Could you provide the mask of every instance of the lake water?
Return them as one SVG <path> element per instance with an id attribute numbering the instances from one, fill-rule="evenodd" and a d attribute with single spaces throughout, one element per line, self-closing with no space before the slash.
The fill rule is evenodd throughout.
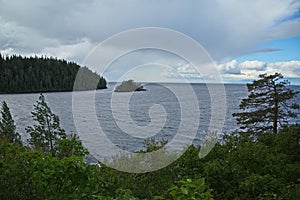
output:
<path id="1" fill-rule="evenodd" d="M 191 119 L 182 119 L 182 115 L 181 108 L 186 108 L 191 117 L 195 111 L 194 108 L 189 108 L 190 103 L 188 98 L 179 101 L 175 94 L 168 88 L 158 84 L 144 84 L 147 91 L 132 93 L 129 105 L 127 108 L 117 102 L 113 105 L 117 114 L 112 112 L 111 105 L 112 93 L 118 99 L 124 99 L 128 93 L 113 93 L 114 84 L 110 84 L 108 89 L 104 90 L 99 90 L 95 92 L 95 107 L 97 118 L 102 130 L 112 143 L 123 149 L 131 151 L 136 151 L 143 148 L 144 137 L 134 137 L 126 132 L 126 127 L 119 127 L 116 121 L 125 119 L 122 125 L 145 127 L 152 123 L 151 129 L 148 134 L 153 130 L 152 135 L 159 139 L 163 138 L 170 141 L 176 134 L 182 120 L 193 120 Z M 0 95 L 0 101 L 4 100 L 8 103 L 16 124 L 18 132 L 21 133 L 23 141 L 26 142 L 28 135 L 26 134 L 25 127 L 34 124 L 31 114 L 33 108 L 33 104 L 38 100 L 39 94 L 20 94 Z M 60 93 L 44 93 L 45 97 L 48 104 L 54 113 L 60 117 L 61 125 L 68 133 L 77 133 L 72 110 L 72 92 L 62 92 Z M 226 104 L 226 116 L 222 132 L 231 132 L 238 128 L 234 118 L 232 117 L 232 113 L 239 112 L 239 105 L 242 99 L 246 97 L 248 93 L 245 85 L 226 84 L 225 87 L 227 103 Z M 195 144 L 200 144 L 204 134 L 208 129 L 211 116 L 211 101 L 208 87 L 204 84 L 192 84 L 193 91 L 196 93 L 200 113 L 199 118 L 199 124 L 197 130 L 197 134 L 193 142 Z M 184 84 L 173 84 L 183 96 L 189 96 L 186 93 L 188 85 Z M 82 123 L 91 128 L 93 125 L 89 119 L 82 116 Z M 85 141 L 83 142 L 88 142 L 96 148 L 101 148 L 101 141 Z M 85 99 L 91 91 L 78 93 L 82 96 L 82 105 L 85 105 Z M 154 108 L 149 115 L 149 110 L 152 106 L 157 104 L 162 106 Z M 126 120 L 126 113 L 129 111 L 132 120 Z M 300 86 L 290 86 L 294 89 L 300 91 Z M 300 102 L 300 95 L 293 101 Z M 293 121 L 300 122 L 299 117 Z M 90 134 L 98 131 L 92 129 Z M 188 131 L 190 127 L 183 127 Z M 154 118 L 150 117 L 152 111 Z M 115 116 L 121 116 L 118 120 Z"/>

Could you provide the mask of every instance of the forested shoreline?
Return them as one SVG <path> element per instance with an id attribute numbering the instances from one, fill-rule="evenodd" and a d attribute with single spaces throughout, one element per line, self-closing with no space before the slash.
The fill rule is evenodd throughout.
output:
<path id="1" fill-rule="evenodd" d="M 0 53 L 0 94 L 19 93 L 29 93 L 52 92 L 72 91 L 78 70 L 81 69 L 85 76 L 87 77 L 85 81 L 76 86 L 85 90 L 95 89 L 94 85 L 87 83 L 92 80 L 99 80 L 97 87 L 97 89 L 103 89 L 107 88 L 107 84 L 105 78 L 92 71 L 86 67 L 82 67 L 73 62 L 68 62 L 65 60 L 60 60 L 56 58 L 42 57 L 25 57 L 13 55 L 4 57 Z"/>

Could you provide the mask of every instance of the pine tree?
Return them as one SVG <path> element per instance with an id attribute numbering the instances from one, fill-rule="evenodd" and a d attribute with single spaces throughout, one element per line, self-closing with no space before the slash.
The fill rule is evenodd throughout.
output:
<path id="1" fill-rule="evenodd" d="M 287 87 L 289 83 L 287 80 L 280 80 L 284 77 L 279 73 L 275 73 L 274 75 L 260 74 L 258 80 L 253 81 L 253 83 L 247 84 L 248 92 L 250 93 L 247 98 L 243 99 L 240 105 L 242 112 L 238 113 L 234 113 L 233 116 L 236 117 L 238 125 L 241 125 L 241 129 L 244 129 L 248 132 L 254 132 L 258 133 L 263 132 L 270 132 L 277 133 L 278 129 L 280 125 L 288 123 L 289 118 L 294 118 L 298 116 L 291 110 L 295 109 L 299 109 L 299 104 L 291 104 L 290 100 L 295 97 L 298 93 Z"/>
<path id="2" fill-rule="evenodd" d="M 51 109 L 50 108 L 47 104 L 45 100 L 45 98 L 42 93 L 39 98 L 39 100 L 35 106 L 34 104 L 34 110 L 32 113 L 33 118 L 38 124 L 30 127 L 30 126 L 26 128 L 27 133 L 29 133 L 31 137 L 29 140 L 29 144 L 33 146 L 36 149 L 43 150 L 41 151 L 47 152 L 51 152 L 53 156 L 54 154 L 55 156 L 56 148 L 56 141 L 59 139 L 64 139 L 66 138 L 66 134 L 64 130 L 60 126 L 60 124 L 59 117 L 52 113 Z"/>
<path id="3" fill-rule="evenodd" d="M 1 112 L 2 118 L 0 122 L 0 133 L 1 137 L 8 141 L 8 142 L 12 142 L 20 144 L 22 144 L 20 135 L 16 130 L 16 126 L 15 126 L 13 118 L 12 118 L 10 110 L 6 102 L 4 101 L 3 100 L 2 106 L 2 110 Z"/>

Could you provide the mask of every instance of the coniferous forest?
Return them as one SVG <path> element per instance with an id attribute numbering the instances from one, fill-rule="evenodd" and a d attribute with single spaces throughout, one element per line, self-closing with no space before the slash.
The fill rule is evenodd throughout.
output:
<path id="1" fill-rule="evenodd" d="M 73 90 L 74 81 L 75 81 L 78 70 L 81 69 L 88 78 L 87 80 L 79 84 L 85 84 L 84 88 L 79 86 L 79 87 L 87 90 L 92 89 L 96 86 L 90 85 L 86 87 L 87 84 L 86 81 L 91 80 L 99 80 L 97 87 L 97 89 L 106 89 L 106 80 L 102 77 L 96 73 L 92 71 L 86 67 L 81 67 L 77 64 L 73 62 L 68 62 L 64 60 L 60 60 L 56 58 L 40 57 L 34 57 L 10 56 L 4 57 L 0 55 L 0 93 L 18 93 L 41 92 L 48 92 L 71 91 Z"/>

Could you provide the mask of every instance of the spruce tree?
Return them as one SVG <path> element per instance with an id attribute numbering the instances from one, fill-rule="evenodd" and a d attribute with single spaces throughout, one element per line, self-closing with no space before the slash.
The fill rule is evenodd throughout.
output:
<path id="1" fill-rule="evenodd" d="M 4 101 L 3 100 L 2 107 L 1 115 L 2 117 L 0 123 L 0 134 L 3 139 L 9 141 L 7 142 L 12 142 L 20 144 L 22 144 L 20 135 L 16 130 L 16 126 L 15 126 L 13 118 L 12 118 L 10 110 L 6 102 Z"/>
<path id="2" fill-rule="evenodd" d="M 286 80 L 283 80 L 283 75 L 279 73 L 276 73 L 272 75 L 263 74 L 259 75 L 259 79 L 252 82 L 254 83 L 247 84 L 249 94 L 247 98 L 243 99 L 240 105 L 242 112 L 238 113 L 234 113 L 233 116 L 236 117 L 238 124 L 242 126 L 240 128 L 253 133 L 270 132 L 277 133 L 279 127 L 284 124 L 288 123 L 289 118 L 294 118 L 298 116 L 292 111 L 295 109 L 299 109 L 299 105 L 295 103 L 293 105 L 290 100 L 296 96 L 298 92 L 297 92 L 286 86 L 290 83 Z"/>
<path id="3" fill-rule="evenodd" d="M 47 104 L 45 100 L 45 97 L 41 94 L 38 101 L 37 102 L 35 106 L 34 104 L 34 110 L 32 113 L 33 119 L 39 124 L 31 126 L 30 126 L 26 128 L 27 133 L 29 133 L 31 137 L 29 140 L 29 144 L 32 145 L 33 148 L 41 150 L 45 152 L 51 152 L 54 156 L 56 152 L 56 141 L 59 139 L 64 139 L 66 138 L 66 134 L 64 130 L 60 126 L 60 124 L 59 117 L 52 113 L 51 109 L 50 108 Z"/>

